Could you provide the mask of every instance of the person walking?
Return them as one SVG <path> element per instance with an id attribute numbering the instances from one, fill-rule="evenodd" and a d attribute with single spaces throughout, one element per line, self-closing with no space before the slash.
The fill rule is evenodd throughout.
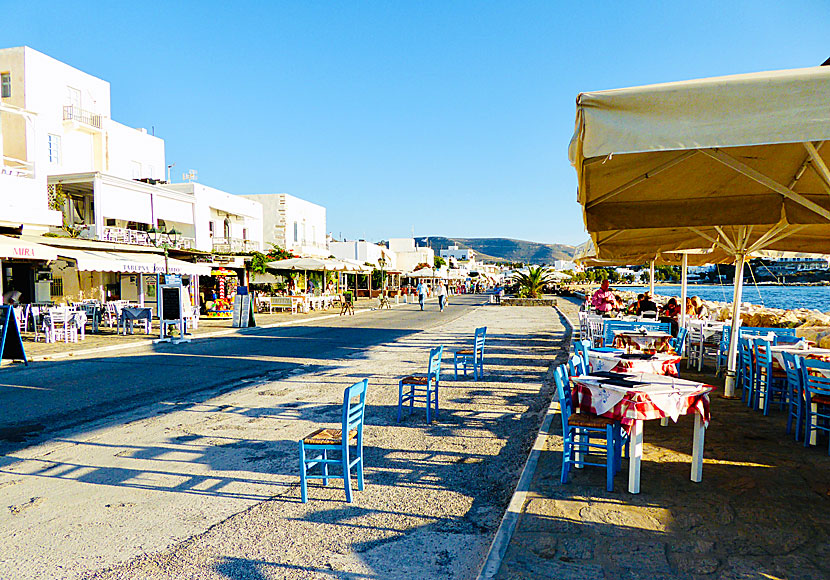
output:
<path id="1" fill-rule="evenodd" d="M 426 298 L 427 288 L 423 281 L 419 281 L 416 289 L 420 306 L 420 310 L 423 311 L 424 309 L 424 305 Z"/>
<path id="2" fill-rule="evenodd" d="M 439 281 L 437 290 L 437 294 L 439 302 L 439 308 L 441 312 L 443 312 L 447 299 L 447 289 L 445 284 L 443 281 Z"/>

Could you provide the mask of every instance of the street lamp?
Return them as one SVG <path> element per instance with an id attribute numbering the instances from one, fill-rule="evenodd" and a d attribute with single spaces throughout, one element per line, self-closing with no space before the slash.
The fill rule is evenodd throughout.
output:
<path id="1" fill-rule="evenodd" d="M 181 235 L 175 228 L 172 228 L 168 231 L 159 230 L 153 225 L 147 232 L 151 242 L 155 247 L 161 247 L 164 249 L 165 269 L 165 276 L 169 275 L 168 262 L 168 251 L 171 246 L 176 248 Z"/>
<path id="2" fill-rule="evenodd" d="M 382 294 L 385 294 L 386 289 L 385 280 L 385 276 L 384 269 L 387 262 L 384 256 L 382 254 L 378 261 L 378 265 L 380 266 L 381 274 L 381 288 Z"/>

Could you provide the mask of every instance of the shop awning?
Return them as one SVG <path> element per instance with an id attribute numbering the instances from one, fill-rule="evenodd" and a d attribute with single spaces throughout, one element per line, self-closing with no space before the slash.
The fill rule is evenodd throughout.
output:
<path id="1" fill-rule="evenodd" d="M 63 258 L 68 258 L 76 261 L 78 270 L 85 271 L 95 271 L 150 274 L 165 273 L 165 261 L 163 256 L 157 254 L 139 253 L 131 254 L 127 253 L 57 248 L 57 254 Z M 210 275 L 211 269 L 209 265 L 192 263 L 170 258 L 168 259 L 167 269 L 170 274 L 201 275 Z"/>
<path id="2" fill-rule="evenodd" d="M 56 249 L 51 247 L 35 243 L 24 241 L 18 238 L 2 235 L 0 235 L 0 259 L 23 259 L 51 261 L 57 259 L 58 255 Z"/>

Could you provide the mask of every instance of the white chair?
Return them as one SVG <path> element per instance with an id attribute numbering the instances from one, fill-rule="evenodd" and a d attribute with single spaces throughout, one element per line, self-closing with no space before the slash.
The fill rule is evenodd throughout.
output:
<path id="1" fill-rule="evenodd" d="M 105 304 L 104 318 L 103 322 L 105 322 L 110 328 L 117 327 L 118 325 L 120 314 L 120 306 L 116 301 L 112 301 Z"/>
<path id="2" fill-rule="evenodd" d="M 67 343 L 72 342 L 78 342 L 78 337 L 77 326 L 73 323 L 71 313 L 65 308 L 50 308 L 43 321 L 43 327 L 46 343 L 53 343 L 62 340 Z"/>
<path id="3" fill-rule="evenodd" d="M 597 348 L 604 347 L 603 342 L 604 338 L 603 335 L 604 325 L 601 317 L 594 315 L 589 315 L 588 319 L 589 339 L 593 347 Z"/>
<path id="4" fill-rule="evenodd" d="M 687 368 L 695 367 L 699 373 L 702 369 L 704 349 L 704 336 L 703 329 L 705 322 L 696 320 L 691 320 L 687 322 L 688 331 L 686 352 L 687 358 Z"/>

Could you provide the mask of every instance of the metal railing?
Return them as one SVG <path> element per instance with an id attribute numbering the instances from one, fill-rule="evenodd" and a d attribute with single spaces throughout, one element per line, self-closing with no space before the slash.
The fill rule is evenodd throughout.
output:
<path id="1" fill-rule="evenodd" d="M 79 122 L 93 127 L 99 129 L 101 128 L 101 115 L 82 109 L 73 105 L 68 105 L 63 107 L 63 121 L 70 120 Z"/>
<path id="2" fill-rule="evenodd" d="M 0 174 L 12 175 L 19 177 L 34 178 L 34 163 L 7 156 L 2 156 L 2 164 L 0 164 Z"/>
<path id="3" fill-rule="evenodd" d="M 213 245 L 213 251 L 221 253 L 248 252 L 259 251 L 260 246 L 258 242 L 249 240 L 234 238 L 215 238 L 212 239 Z"/>

